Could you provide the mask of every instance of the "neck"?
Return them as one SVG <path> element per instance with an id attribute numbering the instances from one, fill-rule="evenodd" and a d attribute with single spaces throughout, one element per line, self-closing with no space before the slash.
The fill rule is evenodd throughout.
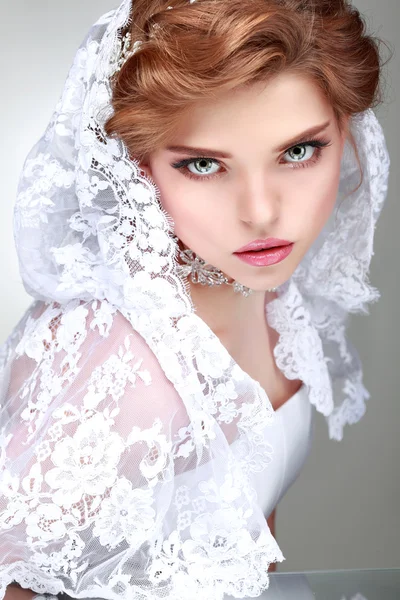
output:
<path id="1" fill-rule="evenodd" d="M 255 332 L 259 335 L 267 334 L 267 327 L 265 313 L 265 304 L 277 296 L 275 292 L 255 291 L 247 297 L 234 291 L 232 286 L 226 285 L 204 286 L 200 284 L 195 284 L 189 279 L 190 292 L 196 313 L 225 344 L 228 348 L 240 344 L 241 340 L 248 337 L 248 332 Z"/>

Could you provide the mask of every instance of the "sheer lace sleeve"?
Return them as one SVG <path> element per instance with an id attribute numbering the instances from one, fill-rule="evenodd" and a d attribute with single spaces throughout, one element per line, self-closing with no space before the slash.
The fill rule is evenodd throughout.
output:
<path id="1" fill-rule="evenodd" d="M 0 419 L 1 458 L 0 465 L 0 598 L 10 582 L 15 581 L 38 592 L 55 594 L 64 592 L 76 597 L 115 597 L 146 598 L 147 589 L 151 598 L 180 597 L 176 595 L 168 596 L 172 569 L 179 570 L 177 531 L 183 534 L 194 514 L 203 517 L 205 502 L 216 490 L 204 489 L 204 497 L 194 491 L 201 475 L 189 447 L 187 432 L 190 424 L 184 404 L 144 340 L 110 303 L 73 301 L 66 305 L 35 303 L 30 308 L 3 349 L 2 396 Z M 204 520 L 197 526 L 195 539 L 189 535 L 180 549 L 197 569 L 204 570 L 201 559 L 204 544 L 215 544 L 222 532 L 209 531 L 212 525 Z M 217 460 L 208 472 L 218 480 Z M 193 572 L 186 582 L 195 582 L 200 573 Z M 173 585 L 179 587 L 177 577 Z"/>

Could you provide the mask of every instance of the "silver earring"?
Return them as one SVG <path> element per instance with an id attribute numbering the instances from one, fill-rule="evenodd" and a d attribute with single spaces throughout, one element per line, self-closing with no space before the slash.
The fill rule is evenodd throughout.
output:
<path id="1" fill-rule="evenodd" d="M 253 293 L 253 290 L 235 281 L 229 282 L 223 272 L 210 264 L 206 264 L 204 260 L 197 255 L 190 249 L 181 250 L 178 245 L 178 251 L 179 257 L 184 264 L 177 264 L 178 274 L 186 277 L 190 277 L 193 283 L 211 286 L 224 284 L 233 286 L 235 292 L 240 293 L 246 297 Z M 277 287 L 266 290 L 270 292 L 276 292 Z M 180 239 L 173 237 L 174 241 L 178 243 Z"/>

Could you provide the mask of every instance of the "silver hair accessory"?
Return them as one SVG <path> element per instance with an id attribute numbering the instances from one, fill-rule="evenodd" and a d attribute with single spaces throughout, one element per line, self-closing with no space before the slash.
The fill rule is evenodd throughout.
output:
<path id="1" fill-rule="evenodd" d="M 126 34 L 117 40 L 115 48 L 115 51 L 110 60 L 111 65 L 113 74 L 115 74 L 120 71 L 122 67 L 129 58 L 135 54 L 143 42 L 141 40 L 135 41 L 131 48 L 131 43 L 132 37 L 129 31 Z"/>
<path id="2" fill-rule="evenodd" d="M 118 41 L 116 46 L 114 54 L 111 60 L 112 65 L 114 74 L 118 72 L 129 58 L 135 54 L 142 44 L 143 42 L 140 40 L 135 41 L 131 47 L 132 37 L 129 31 L 121 37 Z M 189 0 L 189 4 L 193 4 L 196 0 Z M 158 28 L 158 24 L 154 24 L 153 26 L 156 30 Z M 168 6 L 167 9 L 173 9 L 173 6 Z"/>

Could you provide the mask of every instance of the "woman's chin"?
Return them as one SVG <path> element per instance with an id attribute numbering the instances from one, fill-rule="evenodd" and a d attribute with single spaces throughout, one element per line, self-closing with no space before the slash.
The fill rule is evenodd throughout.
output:
<path id="1" fill-rule="evenodd" d="M 235 281 L 255 291 L 264 292 L 270 289 L 278 287 L 290 279 L 294 272 L 297 266 L 297 262 L 291 261 L 290 264 L 282 265 L 278 264 L 265 267 L 248 267 L 244 273 L 243 269 L 230 269 L 230 273 L 225 276 L 230 277 L 229 281 Z"/>

